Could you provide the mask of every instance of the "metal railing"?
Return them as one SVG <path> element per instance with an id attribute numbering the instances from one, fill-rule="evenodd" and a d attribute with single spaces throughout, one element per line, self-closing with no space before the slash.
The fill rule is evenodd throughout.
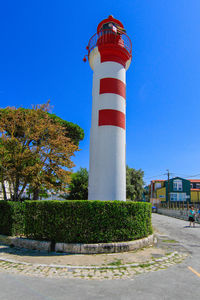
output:
<path id="1" fill-rule="evenodd" d="M 130 38 L 124 33 L 119 31 L 115 32 L 114 31 L 110 29 L 105 29 L 107 30 L 102 30 L 99 32 L 94 34 L 90 39 L 87 47 L 88 51 L 88 56 L 92 50 L 97 46 L 108 44 L 112 44 L 120 46 L 126 49 L 130 55 L 131 57 L 132 55 L 132 44 Z"/>

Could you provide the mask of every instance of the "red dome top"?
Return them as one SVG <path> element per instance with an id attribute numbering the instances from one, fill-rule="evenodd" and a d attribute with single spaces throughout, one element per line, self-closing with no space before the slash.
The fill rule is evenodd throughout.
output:
<path id="1" fill-rule="evenodd" d="M 110 15 L 107 19 L 102 20 L 99 24 L 97 28 L 97 32 L 99 32 L 104 24 L 109 23 L 109 22 L 114 23 L 118 25 L 122 28 L 124 28 L 123 24 L 118 20 L 112 17 L 114 16 Z"/>

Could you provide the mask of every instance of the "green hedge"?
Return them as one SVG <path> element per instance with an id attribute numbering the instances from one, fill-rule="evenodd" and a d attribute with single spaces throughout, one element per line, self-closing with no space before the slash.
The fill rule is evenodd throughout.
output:
<path id="1" fill-rule="evenodd" d="M 0 233 L 7 234 L 23 234 L 29 238 L 41 240 L 46 240 L 55 242 L 76 243 L 90 243 L 111 242 L 126 241 L 138 239 L 147 236 L 152 233 L 151 218 L 151 204 L 147 203 L 115 201 L 98 201 L 77 201 L 26 201 L 23 203 L 15 203 L 7 202 L 0 206 L 0 218 L 5 212 L 4 221 L 4 225 L 0 227 Z M 11 223 L 5 220 L 9 217 L 12 221 Z M 18 217 L 21 210 L 21 218 Z M 17 220 L 18 225 L 14 224 Z M 7 209 L 5 208 L 7 204 Z"/>
<path id="2" fill-rule="evenodd" d="M 13 236 L 19 235 L 23 235 L 24 234 L 25 224 L 24 220 L 25 221 L 24 217 L 25 213 L 25 203 L 14 202 L 0 201 L 0 233 L 3 234 Z"/>

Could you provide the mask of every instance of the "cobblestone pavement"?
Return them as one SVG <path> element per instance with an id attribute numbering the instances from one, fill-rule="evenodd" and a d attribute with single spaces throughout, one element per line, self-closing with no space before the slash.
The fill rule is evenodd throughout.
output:
<path id="1" fill-rule="evenodd" d="M 181 254 L 177 252 L 173 252 L 173 253 L 165 257 L 159 259 L 155 259 L 147 262 L 143 264 L 135 264 L 125 265 L 100 267 L 72 266 L 46 265 L 38 264 L 23 263 L 13 262 L 6 260 L 0 260 L 0 271 L 9 272 L 40 277 L 56 277 L 69 278 L 96 279 L 100 280 L 107 279 L 130 279 L 139 274 L 165 269 L 175 264 L 180 263 L 188 256 L 185 252 Z"/>
<path id="2" fill-rule="evenodd" d="M 170 240 L 165 236 L 158 238 L 158 243 L 151 253 L 155 252 L 154 257 L 149 255 L 149 248 L 140 250 L 136 253 L 132 253 L 132 262 L 130 259 L 130 253 L 126 253 L 128 258 L 125 263 L 121 258 L 124 253 L 115 254 L 114 261 L 110 260 L 105 264 L 105 258 L 110 255 L 104 255 L 104 260 L 102 260 L 102 264 L 93 265 L 89 264 L 82 265 L 70 264 L 61 265 L 57 263 L 54 265 L 53 255 L 50 256 L 52 263 L 45 264 L 40 261 L 37 263 L 37 257 L 31 262 L 27 262 L 27 259 L 23 259 L 24 252 L 23 250 L 7 248 L 7 252 L 5 256 L 0 254 L 0 272 L 11 272 L 14 274 L 18 274 L 41 277 L 60 278 L 75 278 L 91 280 L 118 279 L 134 279 L 136 275 L 159 270 L 165 269 L 183 261 L 188 256 L 188 252 L 183 248 L 176 241 Z M 148 251 L 147 259 L 143 259 L 145 255 Z M 156 248 L 161 251 L 156 252 Z M 22 250 L 23 255 L 19 255 Z M 141 256 L 141 259 L 136 258 Z M 31 252 L 30 256 L 34 254 Z M 13 260 L 13 254 L 15 255 Z M 1 246 L 2 248 L 6 246 Z M 27 250 L 26 253 L 27 258 Z"/>

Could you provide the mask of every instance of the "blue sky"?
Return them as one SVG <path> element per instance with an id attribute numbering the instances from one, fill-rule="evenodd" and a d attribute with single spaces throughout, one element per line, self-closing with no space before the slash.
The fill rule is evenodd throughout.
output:
<path id="1" fill-rule="evenodd" d="M 86 52 L 85 48 L 91 36 L 96 32 L 96 28 L 99 22 L 111 14 L 123 23 L 133 44 L 133 59 L 127 74 L 127 163 L 130 167 L 144 170 L 146 184 L 152 179 L 166 179 L 166 168 L 175 175 L 189 178 L 194 175 L 200 179 L 200 47 L 200 20 L 199 16 L 200 0 L 156 0 L 90 1 L 42 0 L 16 1 L 1 1 L 0 21 L 0 107 L 13 106 L 30 108 L 32 104 L 45 103 L 49 98 L 54 107 L 53 112 L 64 119 L 78 124 L 84 129 L 85 138 L 80 145 L 81 151 L 77 153 L 74 160 L 76 168 L 89 166 L 89 134 L 91 122 L 92 94 L 92 72 L 88 63 L 84 64 L 82 60 Z"/>

